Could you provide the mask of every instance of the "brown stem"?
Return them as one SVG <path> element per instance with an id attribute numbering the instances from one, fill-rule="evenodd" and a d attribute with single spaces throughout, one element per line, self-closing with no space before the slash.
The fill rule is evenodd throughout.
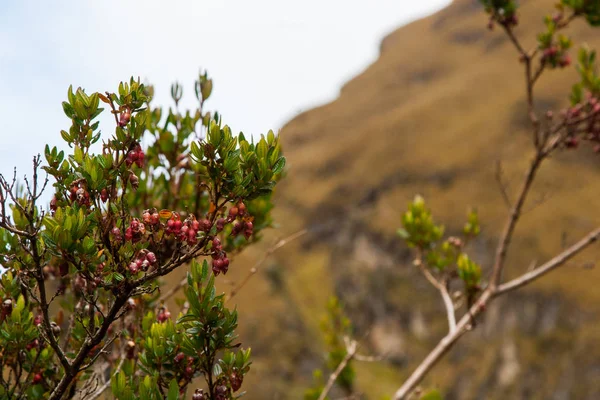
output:
<path id="1" fill-rule="evenodd" d="M 522 211 L 522 209 L 534 179 L 541 163 L 544 158 L 543 154 L 537 152 L 528 170 L 517 200 L 513 206 L 507 223 L 502 234 L 501 239 L 497 247 L 495 260 L 489 284 L 493 287 L 497 286 L 500 280 L 508 248 L 512 238 L 513 233 Z"/>
<path id="2" fill-rule="evenodd" d="M 99 344 L 106 335 L 107 331 L 121 309 L 127 301 L 133 288 L 128 288 L 120 293 L 116 298 L 105 319 L 100 327 L 93 336 L 87 336 L 77 355 L 71 364 L 70 368 L 65 371 L 65 373 L 51 394 L 48 400 L 59 400 L 64 396 L 67 390 L 74 380 L 77 375 L 81 370 L 82 365 L 92 349 Z"/>

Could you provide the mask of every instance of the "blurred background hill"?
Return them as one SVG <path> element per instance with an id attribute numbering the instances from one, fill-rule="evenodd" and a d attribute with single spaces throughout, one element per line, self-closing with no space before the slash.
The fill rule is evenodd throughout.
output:
<path id="1" fill-rule="evenodd" d="M 498 161 L 510 195 L 514 195 L 532 151 L 525 110 L 523 73 L 515 50 L 500 30 L 488 31 L 486 17 L 478 0 L 455 0 L 447 9 L 398 29 L 382 40 L 379 58 L 361 74 L 344 85 L 337 100 L 299 115 L 284 126 L 282 133 L 289 174 L 277 192 L 276 218 L 280 227 L 268 234 L 262 246 L 237 259 L 227 278 L 237 282 L 275 239 L 307 227 L 309 234 L 281 249 L 263 265 L 258 275 L 237 295 L 243 342 L 251 344 L 256 357 L 247 399 L 301 399 L 303 389 L 312 383 L 311 370 L 322 366 L 324 355 L 314 343 L 322 343 L 318 326 L 328 297 L 334 294 L 342 299 L 359 335 L 370 329 L 364 352 L 389 355 L 383 363 L 356 363 L 359 390 L 372 400 L 392 393 L 445 332 L 446 322 L 438 295 L 411 265 L 408 250 L 395 236 L 403 210 L 416 193 L 421 193 L 449 232 L 459 232 L 469 207 L 477 206 L 482 222 L 482 236 L 471 245 L 471 252 L 481 264 L 489 267 L 498 236 L 508 212 L 495 178 Z M 439 387 L 448 399 L 600 399 L 599 292 L 596 285 L 600 272 L 593 264 L 599 253 L 593 249 L 542 280 L 489 308 L 480 326 L 446 356 L 425 381 L 425 387 Z M 600 186 L 597 180 L 600 159 L 588 148 L 573 152 L 561 152 L 543 167 L 508 255 L 508 276 L 525 270 L 534 262 L 541 263 L 600 223 L 600 214 L 596 208 Z M 570 88 L 577 78 L 573 66 L 566 71 L 547 71 L 538 83 L 536 107 L 542 112 L 566 105 Z M 517 34 L 528 48 L 535 45 L 535 36 L 543 28 L 540 9 L 552 12 L 553 0 L 523 0 Z M 600 37 L 580 20 L 569 30 L 576 42 L 600 46 Z"/>

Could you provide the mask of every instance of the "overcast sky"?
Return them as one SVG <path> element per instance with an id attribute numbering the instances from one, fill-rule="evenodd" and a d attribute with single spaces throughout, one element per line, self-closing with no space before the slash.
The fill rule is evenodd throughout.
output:
<path id="1" fill-rule="evenodd" d="M 342 85 L 376 59 L 381 38 L 401 25 L 431 13 L 448 4 L 451 0 L 313 0 L 291 1 L 274 0 L 116 1 L 5 1 L 0 6 L 0 173 L 9 174 L 16 165 L 19 175 L 30 174 L 31 155 L 43 151 L 44 143 L 61 144 L 59 131 L 70 126 L 60 107 L 69 85 L 81 86 L 89 93 L 96 91 L 116 91 L 119 81 L 137 75 L 155 85 L 155 104 L 169 104 L 170 85 L 175 79 L 184 84 L 184 105 L 194 103 L 193 82 L 200 68 L 207 69 L 214 80 L 213 94 L 206 107 L 219 111 L 234 131 L 255 134 L 278 129 L 298 112 L 335 99 Z M 115 127 L 110 125 L 102 130 L 110 134 Z"/>

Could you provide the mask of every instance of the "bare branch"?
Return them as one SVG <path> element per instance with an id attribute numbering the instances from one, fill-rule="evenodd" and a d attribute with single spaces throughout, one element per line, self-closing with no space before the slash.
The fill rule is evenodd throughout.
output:
<path id="1" fill-rule="evenodd" d="M 449 328 L 449 332 L 453 332 L 456 328 L 456 320 L 454 304 L 450 295 L 448 291 L 447 283 L 439 281 L 438 279 L 433 276 L 427 267 L 422 261 L 420 254 L 419 257 L 415 260 L 415 264 L 417 264 L 428 281 L 439 291 L 442 297 L 446 310 Z"/>
<path id="2" fill-rule="evenodd" d="M 488 303 L 496 297 L 526 285 L 534 281 L 549 272 L 564 264 L 570 259 L 596 241 L 600 238 L 600 228 L 597 228 L 579 241 L 550 260 L 541 266 L 518 277 L 504 284 L 495 287 L 490 285 L 484 291 L 468 312 L 461 318 L 453 332 L 449 332 L 437 345 L 421 363 L 395 394 L 393 398 L 395 400 L 405 399 L 431 369 L 454 344 L 462 335 L 471 329 L 471 318 L 474 318 L 485 310 Z"/>
<path id="3" fill-rule="evenodd" d="M 248 282 L 258 271 L 258 268 L 267 260 L 269 256 L 282 247 L 308 233 L 308 229 L 303 229 L 277 241 L 272 247 L 267 250 L 264 254 L 254 265 L 250 270 L 244 279 L 236 286 L 232 290 L 227 300 L 231 300 Z"/>
<path id="4" fill-rule="evenodd" d="M 440 292 L 442 296 L 446 310 L 450 334 L 456 330 L 456 318 L 455 313 L 454 304 L 450 295 L 447 288 L 447 285 L 443 284 L 440 289 Z"/>
<path id="5" fill-rule="evenodd" d="M 120 360 L 111 378 L 106 381 L 96 392 L 89 397 L 88 396 L 88 400 L 94 400 L 100 397 L 103 393 L 110 385 L 112 377 L 114 377 L 118 374 L 121 369 L 125 359 L 125 351 L 121 356 Z"/>
<path id="6" fill-rule="evenodd" d="M 493 289 L 497 286 L 500 280 L 508 247 L 511 241 L 514 230 L 522 211 L 522 209 L 534 179 L 544 156 L 538 151 L 531 163 L 520 191 L 516 202 L 513 207 L 497 248 L 495 259 L 489 284 Z"/>
<path id="7" fill-rule="evenodd" d="M 564 251 L 541 266 L 532 270 L 521 276 L 499 286 L 496 293 L 498 295 L 511 291 L 526 285 L 563 264 L 582 250 L 600 238 L 600 228 L 598 228 Z"/>
<path id="8" fill-rule="evenodd" d="M 329 392 L 332 388 L 334 384 L 338 377 L 347 365 L 355 356 L 359 346 L 356 341 L 352 340 L 347 347 L 347 353 L 336 369 L 329 377 L 328 381 L 320 395 L 318 400 L 324 400 Z"/>

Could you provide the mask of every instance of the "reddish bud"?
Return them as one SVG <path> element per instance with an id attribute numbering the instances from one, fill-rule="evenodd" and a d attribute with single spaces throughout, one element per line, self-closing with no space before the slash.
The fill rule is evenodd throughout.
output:
<path id="1" fill-rule="evenodd" d="M 569 55 L 568 54 L 564 54 L 559 61 L 559 65 L 563 68 L 568 67 L 571 63 L 571 59 Z"/>
<path id="2" fill-rule="evenodd" d="M 129 270 L 131 274 L 136 274 L 140 271 L 141 267 L 141 266 L 136 263 L 138 262 L 132 261 L 129 266 Z"/>
<path id="3" fill-rule="evenodd" d="M 202 231 L 207 232 L 211 230 L 212 225 L 209 219 L 203 218 L 200 223 L 200 227 Z"/>
<path id="4" fill-rule="evenodd" d="M 140 150 L 137 155 L 137 159 L 135 163 L 136 163 L 138 167 L 143 168 L 145 159 L 145 155 L 143 151 Z"/>
<path id="5" fill-rule="evenodd" d="M 568 148 L 575 148 L 578 146 L 579 142 L 577 138 L 573 137 L 570 137 L 565 140 L 565 146 Z"/>
<path id="6" fill-rule="evenodd" d="M 206 400 L 208 399 L 205 395 L 202 389 L 196 389 L 192 397 L 192 400 Z"/>
<path id="7" fill-rule="evenodd" d="M 159 311 L 157 315 L 157 321 L 162 323 L 170 319 L 171 315 L 170 313 L 166 308 L 162 307 Z"/>
<path id="8" fill-rule="evenodd" d="M 38 384 L 43 380 L 43 378 L 42 374 L 38 373 L 36 373 L 33 378 L 32 381 L 33 385 Z"/>
<path id="9" fill-rule="evenodd" d="M 57 199 L 55 195 L 50 202 L 50 209 L 52 212 L 53 214 L 57 209 Z"/>
<path id="10" fill-rule="evenodd" d="M 13 308 L 13 303 L 12 299 L 7 299 L 3 301 L 2 306 L 2 313 L 5 315 L 7 315 L 11 313 Z"/>
<path id="11" fill-rule="evenodd" d="M 182 362 L 185 357 L 184 353 L 182 352 L 180 352 L 175 356 L 174 361 L 175 363 L 179 363 Z"/>
<path id="12" fill-rule="evenodd" d="M 136 175 L 132 173 L 129 177 L 129 181 L 131 185 L 134 189 L 137 189 L 139 185 L 139 179 Z"/>
<path id="13" fill-rule="evenodd" d="M 156 263 L 157 259 L 155 253 L 151 252 L 150 252 L 146 254 L 146 260 L 152 265 Z"/>
<path id="14" fill-rule="evenodd" d="M 125 110 L 125 111 L 121 113 L 119 121 L 119 125 L 120 127 L 124 127 L 129 123 L 131 116 L 131 112 L 130 114 L 129 110 Z"/>
<path id="15" fill-rule="evenodd" d="M 101 192 L 100 194 L 100 198 L 103 203 L 107 202 L 108 198 L 108 192 L 105 187 Z"/>
<path id="16" fill-rule="evenodd" d="M 132 359 L 134 358 L 135 354 L 135 348 L 136 346 L 134 341 L 129 340 L 126 344 L 126 350 L 127 358 L 131 360 Z"/>
<path id="17" fill-rule="evenodd" d="M 239 390 L 241 388 L 243 381 L 243 376 L 236 371 L 235 371 L 231 373 L 229 377 L 229 381 L 231 385 L 231 387 L 234 392 Z"/>

